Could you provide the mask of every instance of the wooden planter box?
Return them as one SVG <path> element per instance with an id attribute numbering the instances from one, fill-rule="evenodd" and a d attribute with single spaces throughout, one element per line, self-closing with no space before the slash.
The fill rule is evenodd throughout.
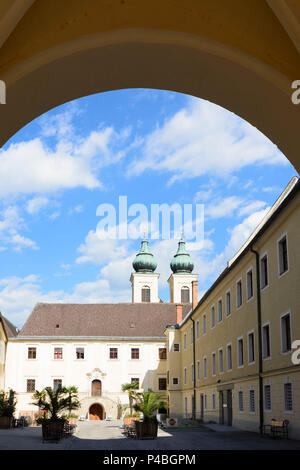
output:
<path id="1" fill-rule="evenodd" d="M 136 429 L 136 438 L 139 439 L 153 439 L 157 438 L 158 426 L 159 425 L 155 422 L 149 421 L 143 422 L 137 422 L 135 423 Z"/>
<path id="2" fill-rule="evenodd" d="M 43 442 L 46 440 L 51 440 L 55 441 L 60 440 L 63 436 L 64 426 L 64 422 L 62 421 L 49 421 L 51 422 L 46 422 L 42 423 L 42 434 Z"/>
<path id="3" fill-rule="evenodd" d="M 12 422 L 13 418 L 11 417 L 7 417 L 3 416 L 1 417 L 0 418 L 0 429 L 8 429 L 12 427 Z"/>

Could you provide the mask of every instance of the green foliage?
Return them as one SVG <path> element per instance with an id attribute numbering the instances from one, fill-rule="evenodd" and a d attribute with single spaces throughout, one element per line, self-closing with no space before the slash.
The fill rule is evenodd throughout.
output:
<path id="1" fill-rule="evenodd" d="M 0 417 L 13 417 L 13 415 L 15 411 L 16 406 L 15 393 L 12 389 L 8 392 L 0 391 Z"/>
<path id="2" fill-rule="evenodd" d="M 133 396 L 134 392 L 138 389 L 138 384 L 137 382 L 134 382 L 130 383 L 126 383 L 122 384 L 122 392 L 128 392 L 129 402 L 130 412 L 130 416 L 133 416 L 132 412 L 133 404 Z"/>
<path id="3" fill-rule="evenodd" d="M 72 410 L 78 409 L 80 407 L 80 403 L 78 399 L 76 387 L 61 387 L 54 391 L 51 387 L 47 387 L 40 392 L 36 391 L 33 396 L 34 401 L 32 404 L 38 406 L 40 410 L 44 412 L 44 415 L 37 419 L 36 422 L 41 425 L 46 419 L 52 421 L 58 421 L 62 420 L 66 421 L 67 417 L 63 415 L 63 410 L 68 410 L 70 416 Z"/>
<path id="4" fill-rule="evenodd" d="M 161 408 L 168 408 L 167 396 L 163 393 L 156 393 L 150 389 L 146 393 L 145 391 L 141 392 L 137 392 L 133 394 L 133 400 L 136 402 L 133 406 L 136 412 L 140 412 L 143 413 L 144 421 L 156 421 L 156 417 L 157 411 Z"/>

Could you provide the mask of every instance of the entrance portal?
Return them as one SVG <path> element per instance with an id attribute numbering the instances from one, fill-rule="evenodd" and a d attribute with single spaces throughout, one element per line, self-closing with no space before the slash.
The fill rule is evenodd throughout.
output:
<path id="1" fill-rule="evenodd" d="M 104 410 L 102 405 L 97 403 L 94 404 L 89 407 L 89 420 L 103 420 L 104 418 Z"/>

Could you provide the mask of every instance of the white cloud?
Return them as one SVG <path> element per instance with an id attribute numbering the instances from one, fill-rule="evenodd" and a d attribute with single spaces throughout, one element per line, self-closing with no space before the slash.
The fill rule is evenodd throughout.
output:
<path id="1" fill-rule="evenodd" d="M 78 251 L 81 255 L 76 260 L 77 263 L 91 263 L 101 265 L 115 259 L 120 259 L 128 255 L 127 248 L 128 243 L 124 240 L 112 239 L 103 239 L 99 238 L 97 234 L 94 230 L 90 230 L 87 235 L 84 243 L 79 246 Z"/>
<path id="2" fill-rule="evenodd" d="M 15 251 L 20 251 L 24 248 L 39 249 L 35 242 L 23 236 L 18 233 L 18 229 L 25 227 L 23 218 L 19 214 L 19 209 L 15 206 L 10 206 L 2 211 L 2 220 L 0 220 L 0 236 L 4 244 L 12 244 Z M 2 251 L 6 248 L 4 246 L 1 251 Z"/>
<path id="3" fill-rule="evenodd" d="M 203 175 L 217 176 L 225 179 L 231 174 L 248 165 L 259 164 L 273 164 L 280 165 L 288 163 L 287 160 L 274 144 L 255 128 L 232 113 L 207 101 L 190 98 L 188 106 L 182 109 L 147 136 L 139 158 L 130 164 L 128 171 L 128 175 L 138 175 L 148 169 L 155 171 L 167 171 L 173 174 L 170 184 L 179 178 L 190 178 Z"/>
<path id="4" fill-rule="evenodd" d="M 205 208 L 205 215 L 215 219 L 218 218 L 227 216 L 231 216 L 238 207 L 240 207 L 243 201 L 240 197 L 234 196 L 230 196 L 217 201 L 216 202 L 211 204 L 206 207 Z"/>
<path id="5" fill-rule="evenodd" d="M 12 234 L 8 242 L 14 245 L 14 250 L 17 251 L 21 251 L 23 247 L 28 248 L 30 248 L 36 250 L 40 249 L 39 248 L 34 241 L 21 235 L 17 233 L 13 233 L 15 234 Z"/>
<path id="6" fill-rule="evenodd" d="M 26 209 L 29 214 L 34 214 L 38 213 L 41 209 L 49 204 L 49 199 L 45 197 L 41 197 L 39 196 L 29 200 L 27 203 Z"/>
<path id="7" fill-rule="evenodd" d="M 75 213 L 81 213 L 83 211 L 83 207 L 82 205 L 78 205 L 72 208 L 68 211 L 68 214 L 71 215 Z"/>

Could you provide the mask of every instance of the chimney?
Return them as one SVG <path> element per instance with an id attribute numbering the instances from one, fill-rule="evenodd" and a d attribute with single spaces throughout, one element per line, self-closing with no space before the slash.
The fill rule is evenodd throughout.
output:
<path id="1" fill-rule="evenodd" d="M 176 304 L 176 323 L 179 324 L 182 322 L 183 316 L 183 306 L 180 304 Z"/>
<path id="2" fill-rule="evenodd" d="M 198 303 L 198 282 L 199 281 L 196 280 L 192 281 L 192 309 L 193 311 L 196 307 Z"/>

